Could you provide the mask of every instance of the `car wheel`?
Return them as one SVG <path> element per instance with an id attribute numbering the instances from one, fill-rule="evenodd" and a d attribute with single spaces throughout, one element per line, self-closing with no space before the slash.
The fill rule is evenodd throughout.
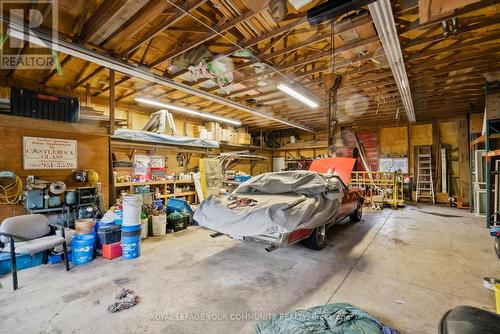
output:
<path id="1" fill-rule="evenodd" d="M 358 204 L 358 206 L 356 210 L 350 215 L 350 220 L 354 222 L 359 222 L 362 218 L 362 209 L 363 205 L 362 204 Z"/>
<path id="2" fill-rule="evenodd" d="M 326 246 L 327 240 L 327 230 L 326 225 L 316 227 L 310 236 L 306 239 L 302 241 L 303 245 L 311 249 L 319 250 L 324 248 Z"/>

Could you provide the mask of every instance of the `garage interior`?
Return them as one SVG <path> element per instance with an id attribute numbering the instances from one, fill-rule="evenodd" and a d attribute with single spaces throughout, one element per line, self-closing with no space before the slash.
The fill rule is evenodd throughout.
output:
<path id="1" fill-rule="evenodd" d="M 500 333 L 500 2 L 492 0 L 190 0 L 89 0 L 25 1 L 1 0 L 0 59 L 0 327 L 13 333 L 119 332 L 218 333 Z"/>

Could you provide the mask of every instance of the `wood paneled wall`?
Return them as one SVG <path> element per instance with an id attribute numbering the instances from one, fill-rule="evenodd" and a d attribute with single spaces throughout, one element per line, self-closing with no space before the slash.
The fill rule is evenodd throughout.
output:
<path id="1" fill-rule="evenodd" d="M 69 188 L 79 186 L 88 186 L 84 184 L 76 184 L 72 178 L 74 170 L 64 169 L 38 170 L 23 170 L 23 158 L 22 145 L 23 136 L 29 136 L 77 140 L 78 154 L 78 169 L 95 170 L 99 175 L 99 181 L 102 185 L 102 191 L 106 207 L 108 203 L 109 181 L 109 150 L 108 137 L 104 134 L 105 128 L 96 128 L 82 124 L 65 123 L 27 118 L 0 115 L 0 170 L 12 170 L 24 181 L 28 175 L 34 175 L 44 180 L 54 181 L 59 180 L 65 182 Z M 0 214 L 3 218 L 12 215 L 13 207 L 0 206 Z M 18 208 L 16 214 L 23 211 Z"/>

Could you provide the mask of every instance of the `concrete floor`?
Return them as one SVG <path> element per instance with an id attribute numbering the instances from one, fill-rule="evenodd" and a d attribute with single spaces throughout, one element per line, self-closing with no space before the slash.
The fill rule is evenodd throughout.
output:
<path id="1" fill-rule="evenodd" d="M 484 228 L 483 221 L 465 210 L 419 205 L 402 209 L 366 212 L 361 223 L 347 223 L 333 227 L 329 232 L 329 245 L 322 251 L 313 251 L 297 245 L 267 253 L 262 245 L 254 243 L 241 243 L 225 237 L 211 239 L 207 230 L 194 228 L 161 238 L 149 238 L 142 246 L 142 256 L 136 260 L 97 260 L 65 272 L 62 265 L 41 266 L 19 272 L 20 290 L 12 292 L 10 275 L 0 277 L 0 323 L 3 333 L 85 333 L 89 332 L 128 333 L 150 332 L 167 333 L 253 333 L 254 320 L 227 320 L 223 318 L 254 314 L 258 316 L 336 302 L 348 302 L 362 308 L 403 333 L 436 333 L 438 321 L 444 312 L 460 303 L 494 309 L 494 294 L 482 286 L 483 276 L 500 277 L 500 267 L 493 250 L 493 240 Z M 106 309 L 122 286 L 134 290 L 142 299 L 134 308 L 114 314 L 107 314 Z"/>

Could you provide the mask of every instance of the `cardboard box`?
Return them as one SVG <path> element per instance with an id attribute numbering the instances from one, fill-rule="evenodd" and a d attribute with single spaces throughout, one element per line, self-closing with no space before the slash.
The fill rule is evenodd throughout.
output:
<path id="1" fill-rule="evenodd" d="M 237 136 L 237 143 L 241 145 L 250 145 L 251 143 L 251 135 L 248 133 L 238 133 Z"/>
<path id="2" fill-rule="evenodd" d="M 185 122 L 185 136 L 190 137 L 199 137 L 195 135 L 196 129 L 197 126 L 194 124 Z"/>
<path id="3" fill-rule="evenodd" d="M 485 107 L 487 115 L 488 120 L 495 119 L 500 119 L 500 93 L 495 93 L 497 94 L 492 94 L 486 95 L 485 100 Z"/>
<path id="4" fill-rule="evenodd" d="M 202 133 L 206 135 L 206 133 L 208 130 L 203 126 L 197 125 L 199 126 L 195 126 L 193 130 L 193 136 L 197 138 L 201 138 Z"/>
<path id="5" fill-rule="evenodd" d="M 223 130 L 221 126 L 218 122 L 207 122 L 206 125 L 206 127 L 208 131 L 213 133 L 213 139 L 217 141 L 221 141 L 222 137 L 222 130 Z"/>
<path id="6" fill-rule="evenodd" d="M 231 132 L 230 130 L 222 129 L 222 132 L 220 141 L 227 142 L 229 142 L 231 139 Z"/>

